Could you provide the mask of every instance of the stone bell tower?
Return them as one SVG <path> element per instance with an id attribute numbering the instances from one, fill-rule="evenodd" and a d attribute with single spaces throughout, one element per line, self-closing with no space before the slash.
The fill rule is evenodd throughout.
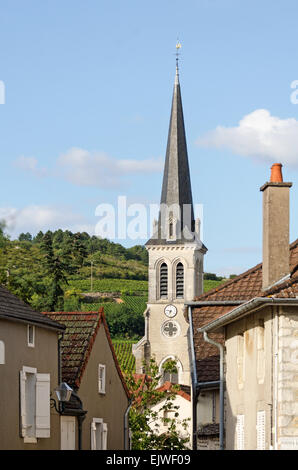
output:
<path id="1" fill-rule="evenodd" d="M 160 373 L 163 374 L 163 364 L 170 359 L 176 359 L 178 374 L 164 374 L 164 380 L 190 385 L 189 345 L 188 340 L 188 324 L 184 317 L 184 305 L 186 301 L 191 301 L 203 292 L 203 257 L 207 250 L 200 240 L 200 219 L 194 220 L 194 214 L 182 104 L 177 62 L 173 96 L 161 197 L 160 211 L 158 221 L 154 223 L 153 235 L 145 245 L 149 255 L 149 291 L 147 307 L 145 314 L 145 336 L 133 349 L 136 359 L 136 373 L 142 372 L 142 360 L 154 357 L 160 369 Z"/>

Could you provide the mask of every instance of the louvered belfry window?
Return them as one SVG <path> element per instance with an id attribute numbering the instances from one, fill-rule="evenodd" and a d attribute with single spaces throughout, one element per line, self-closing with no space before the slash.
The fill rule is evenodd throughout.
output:
<path id="1" fill-rule="evenodd" d="M 168 268 L 166 263 L 162 263 L 161 267 L 160 268 L 160 297 L 163 298 L 167 298 L 168 294 Z"/>
<path id="2" fill-rule="evenodd" d="M 182 263 L 178 263 L 177 265 L 176 272 L 176 298 L 183 298 L 184 296 L 184 267 Z"/>

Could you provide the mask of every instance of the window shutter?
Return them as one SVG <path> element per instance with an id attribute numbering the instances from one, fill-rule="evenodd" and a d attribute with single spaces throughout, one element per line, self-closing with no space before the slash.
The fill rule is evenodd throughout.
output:
<path id="1" fill-rule="evenodd" d="M 95 422 L 91 422 L 91 450 L 96 450 L 96 424 Z"/>
<path id="2" fill-rule="evenodd" d="M 108 428 L 107 423 L 103 423 L 102 438 L 102 450 L 107 450 L 107 436 Z"/>
<path id="3" fill-rule="evenodd" d="M 160 297 L 162 298 L 166 298 L 168 294 L 168 267 L 166 263 L 163 263 L 160 268 Z"/>
<path id="4" fill-rule="evenodd" d="M 178 263 L 177 265 L 176 272 L 176 298 L 183 298 L 184 296 L 184 267 L 182 263 Z"/>
<path id="5" fill-rule="evenodd" d="M 26 373 L 22 371 L 20 371 L 20 423 L 21 435 L 22 437 L 26 437 L 26 423 L 27 425 L 26 418 Z"/>
<path id="6" fill-rule="evenodd" d="M 257 450 L 265 450 L 265 411 L 258 411 L 257 414 Z"/>
<path id="7" fill-rule="evenodd" d="M 238 450 L 243 450 L 245 449 L 244 434 L 244 415 L 237 415 L 236 431 L 237 449 Z"/>
<path id="8" fill-rule="evenodd" d="M 3 341 L 0 341 L 0 364 L 5 364 L 5 345 Z"/>
<path id="9" fill-rule="evenodd" d="M 36 437 L 43 438 L 50 438 L 50 374 L 41 374 L 37 373 L 36 376 Z"/>

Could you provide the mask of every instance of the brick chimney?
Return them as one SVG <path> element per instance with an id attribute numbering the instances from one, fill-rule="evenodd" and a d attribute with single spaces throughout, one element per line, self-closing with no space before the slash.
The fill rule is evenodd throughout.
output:
<path id="1" fill-rule="evenodd" d="M 263 193 L 263 257 L 262 280 L 263 291 L 284 277 L 288 275 L 290 271 L 289 262 L 289 189 L 292 185 L 292 183 L 283 182 L 282 169 L 282 164 L 276 162 L 271 168 L 271 175 L 270 182 L 266 182 L 260 189 Z"/>

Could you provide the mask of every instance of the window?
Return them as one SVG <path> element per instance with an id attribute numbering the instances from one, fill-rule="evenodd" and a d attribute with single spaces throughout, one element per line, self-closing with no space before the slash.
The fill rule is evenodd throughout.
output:
<path id="1" fill-rule="evenodd" d="M 99 364 L 98 369 L 98 392 L 102 394 L 105 394 L 106 373 L 106 366 L 101 364 Z"/>
<path id="2" fill-rule="evenodd" d="M 176 270 L 176 298 L 183 298 L 184 296 L 184 267 L 182 263 L 180 261 L 177 265 Z"/>
<path id="3" fill-rule="evenodd" d="M 107 423 L 103 423 L 103 419 L 99 418 L 93 418 L 93 420 L 91 424 L 91 450 L 107 450 L 107 436 L 108 428 Z"/>
<path id="4" fill-rule="evenodd" d="M 168 381 L 172 383 L 173 384 L 178 384 L 179 382 L 179 363 L 175 365 L 175 366 L 171 371 L 165 370 L 166 366 L 166 364 L 170 361 L 176 360 L 173 358 L 169 358 L 164 361 L 163 362 L 160 368 L 160 372 L 162 377 L 161 381 L 161 385 L 162 384 Z"/>
<path id="5" fill-rule="evenodd" d="M 24 442 L 32 443 L 36 442 L 36 438 L 46 438 L 50 437 L 50 374 L 43 374 L 37 373 L 37 369 L 24 366 L 20 374 L 20 392 L 21 434 L 24 439 Z"/>
<path id="6" fill-rule="evenodd" d="M 167 298 L 168 294 L 168 267 L 166 263 L 162 263 L 160 267 L 160 298 Z"/>
<path id="7" fill-rule="evenodd" d="M 27 328 L 27 336 L 28 346 L 30 347 L 34 347 L 35 345 L 35 326 L 31 325 L 28 325 Z"/>
<path id="8" fill-rule="evenodd" d="M 178 372 L 173 372 L 163 371 L 163 383 L 167 381 L 171 382 L 173 384 L 178 384 Z"/>
<path id="9" fill-rule="evenodd" d="M 242 413 L 241 415 L 237 415 L 236 430 L 236 442 L 237 450 L 243 450 L 245 449 L 244 430 L 244 416 Z"/>
<path id="10" fill-rule="evenodd" d="M 173 338 L 180 335 L 180 328 L 179 324 L 175 321 L 170 320 L 172 321 L 167 321 L 162 325 L 161 330 L 163 335 L 168 338 Z"/>
<path id="11" fill-rule="evenodd" d="M 257 450 L 265 450 L 265 411 L 258 411 L 257 414 L 257 427 L 256 425 L 257 431 Z"/>
<path id="12" fill-rule="evenodd" d="M 4 342 L 0 340 L 0 364 L 5 364 L 5 346 Z"/>

